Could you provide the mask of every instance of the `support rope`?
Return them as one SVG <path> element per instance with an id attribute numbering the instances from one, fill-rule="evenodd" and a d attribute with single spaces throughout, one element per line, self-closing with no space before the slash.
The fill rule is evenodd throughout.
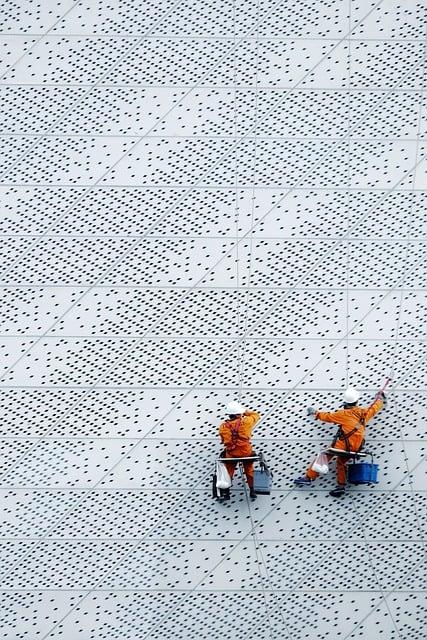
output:
<path id="1" fill-rule="evenodd" d="M 351 145 L 350 140 L 351 128 L 350 124 L 351 120 L 350 116 L 351 112 L 351 40 L 352 18 L 351 8 L 352 0 L 348 0 L 348 13 L 347 60 L 348 85 L 347 89 L 347 169 L 346 218 L 346 299 L 345 303 L 346 315 L 346 389 L 349 385 L 349 285 L 350 263 L 350 206 L 351 170 Z"/>
<path id="2" fill-rule="evenodd" d="M 256 9 L 255 54 L 255 115 L 253 145 L 254 145 L 252 179 L 251 230 L 249 244 L 249 255 L 248 276 L 244 299 L 243 340 L 238 342 L 237 353 L 238 379 L 238 401 L 242 401 L 243 380 L 247 342 L 248 316 L 251 275 L 255 198 L 255 185 L 257 165 L 257 135 L 258 113 L 258 81 L 260 0 L 257 0 Z M 248 507 L 251 524 L 251 529 L 260 584 L 262 591 L 270 640 L 275 640 L 267 593 L 263 587 L 263 579 L 262 566 L 268 577 L 268 573 L 263 555 L 257 540 L 247 487 L 243 477 L 242 467 L 239 463 L 239 469 Z M 236 289 L 237 311 L 237 331 L 241 332 L 241 324 L 240 301 L 241 297 L 240 286 L 240 274 L 239 227 L 240 219 L 239 212 L 238 147 L 236 143 L 234 154 L 235 205 L 236 262 Z M 236 48 L 234 48 L 233 65 L 234 105 L 234 130 L 235 142 L 238 138 L 237 87 L 237 71 Z M 236 0 L 233 0 L 233 40 L 236 41 Z"/>
<path id="3" fill-rule="evenodd" d="M 402 640 L 401 634 L 393 616 L 389 605 L 377 573 L 373 560 L 372 554 L 369 545 L 363 520 L 357 508 L 355 499 L 351 493 L 350 494 L 351 503 L 360 527 L 362 534 L 367 557 L 370 568 L 380 594 L 382 602 L 383 601 L 394 628 L 400 640 Z"/>
<path id="4" fill-rule="evenodd" d="M 236 0 L 233 0 L 233 119 L 234 141 L 234 211 L 236 259 L 236 327 L 237 334 L 240 330 L 240 258 L 239 229 L 240 219 L 238 181 L 238 122 L 237 99 L 237 69 L 236 46 L 237 39 L 236 26 Z M 241 342 L 239 341 L 237 347 L 237 376 L 240 381 L 240 356 Z M 240 383 L 239 388 L 238 399 L 241 401 Z"/>
<path id="5" fill-rule="evenodd" d="M 381 596 L 380 602 L 375 607 L 373 611 L 377 610 L 381 602 L 383 602 L 397 635 L 401 640 L 402 636 L 394 618 L 392 612 L 376 571 L 366 533 L 366 529 L 362 518 L 357 508 L 355 498 L 350 494 L 352 505 L 362 533 L 367 556 L 370 567 Z M 412 501 L 415 513 L 415 518 L 425 554 L 425 543 L 420 520 L 416 505 L 416 501 L 411 471 L 409 467 L 405 444 L 400 417 L 398 416 L 400 439 L 405 460 L 406 470 L 405 474 L 407 475 L 410 487 Z M 398 349 L 404 297 L 404 290 L 406 274 L 405 273 L 401 285 L 394 339 L 390 377 L 395 368 Z M 417 169 L 414 168 L 412 179 L 410 209 L 406 231 L 406 243 L 404 261 L 404 266 L 408 266 L 409 258 L 410 242 L 415 194 L 416 175 Z M 423 100 L 424 95 L 425 63 L 426 56 L 424 52 L 424 61 L 422 82 L 418 115 L 416 148 L 415 151 L 415 162 L 418 162 L 418 157 L 420 144 Z M 426 40 L 423 47 L 426 46 Z"/>
<path id="6" fill-rule="evenodd" d="M 257 565 L 261 585 L 263 592 L 265 606 L 270 633 L 270 637 L 274 640 L 275 635 L 272 632 L 272 625 L 270 609 L 268 602 L 266 590 L 264 589 L 263 582 L 262 568 L 264 568 L 265 576 L 271 593 L 275 602 L 274 608 L 278 611 L 281 618 L 284 629 L 289 640 L 293 640 L 290 632 L 276 593 L 273 584 L 261 546 L 251 508 L 251 502 L 246 485 L 244 482 L 242 471 L 240 470 L 242 482 L 244 487 L 244 491 L 248 508 L 251 526 L 251 534 L 253 538 Z M 278 640 L 283 640 L 281 635 L 279 633 Z"/>

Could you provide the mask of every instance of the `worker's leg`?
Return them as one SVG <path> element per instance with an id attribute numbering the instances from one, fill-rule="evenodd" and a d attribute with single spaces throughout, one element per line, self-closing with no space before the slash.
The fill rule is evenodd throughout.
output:
<path id="1" fill-rule="evenodd" d="M 310 464 L 307 470 L 305 476 L 306 474 L 306 477 L 313 481 L 314 480 L 320 475 L 320 474 L 312 469 Z M 330 454 L 327 454 L 327 456 L 328 462 L 332 460 L 334 456 Z"/>
<path id="2" fill-rule="evenodd" d="M 236 468 L 237 462 L 224 462 L 225 465 L 229 474 L 231 480 L 233 478 L 234 472 Z"/>
<path id="3" fill-rule="evenodd" d="M 336 470 L 337 484 L 341 486 L 345 486 L 347 482 L 347 463 L 351 458 L 348 456 L 338 455 L 336 463 Z"/>
<path id="4" fill-rule="evenodd" d="M 251 461 L 247 462 L 243 463 L 244 470 L 249 488 L 252 489 L 254 484 L 254 463 Z"/>

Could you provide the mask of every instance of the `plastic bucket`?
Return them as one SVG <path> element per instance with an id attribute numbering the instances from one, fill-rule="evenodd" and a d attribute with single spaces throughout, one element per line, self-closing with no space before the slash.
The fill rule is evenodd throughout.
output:
<path id="1" fill-rule="evenodd" d="M 271 475 L 268 471 L 262 470 L 254 470 L 254 489 L 255 493 L 260 494 L 266 495 L 270 494 L 271 490 L 272 479 Z"/>
<path id="2" fill-rule="evenodd" d="M 348 481 L 353 484 L 378 483 L 377 477 L 378 475 L 379 465 L 372 463 L 361 462 L 363 463 L 359 463 L 349 464 L 347 468 L 348 474 Z"/>

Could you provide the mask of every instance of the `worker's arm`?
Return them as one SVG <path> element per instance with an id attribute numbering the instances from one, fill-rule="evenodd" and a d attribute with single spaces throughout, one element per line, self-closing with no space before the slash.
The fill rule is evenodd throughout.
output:
<path id="1" fill-rule="evenodd" d="M 221 441 L 225 446 L 226 448 L 230 446 L 232 443 L 232 437 L 231 432 L 226 423 L 222 423 L 220 426 L 219 430 L 219 434 Z"/>
<path id="2" fill-rule="evenodd" d="M 315 414 L 315 418 L 322 421 L 339 425 L 342 424 L 343 416 L 343 412 L 340 410 L 333 412 L 329 412 L 317 411 Z"/>
<path id="3" fill-rule="evenodd" d="M 383 406 L 384 402 L 381 398 L 378 398 L 371 406 L 366 409 L 365 414 L 364 420 L 366 424 L 372 417 L 373 417 L 378 413 Z"/>
<path id="4" fill-rule="evenodd" d="M 259 421 L 261 416 L 258 412 L 250 410 L 246 410 L 243 415 L 246 417 L 245 422 L 248 427 L 253 428 Z"/>

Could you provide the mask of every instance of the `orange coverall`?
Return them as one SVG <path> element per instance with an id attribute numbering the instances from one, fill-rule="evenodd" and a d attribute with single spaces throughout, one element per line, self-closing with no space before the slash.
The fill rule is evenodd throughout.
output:
<path id="1" fill-rule="evenodd" d="M 343 438 L 337 439 L 335 443 L 331 445 L 335 448 L 345 450 L 358 451 L 362 445 L 365 435 L 365 426 L 369 420 L 373 418 L 383 406 L 383 400 L 377 399 L 369 408 L 353 407 L 338 410 L 334 412 L 325 412 L 317 411 L 314 418 L 327 422 L 335 424 L 340 426 L 344 434 L 349 434 L 354 428 L 358 426 L 358 430 L 348 437 L 347 441 Z M 341 485 L 346 485 L 346 464 L 350 458 L 347 456 L 337 455 L 336 467 L 337 483 Z M 305 475 L 312 480 L 318 477 L 318 473 L 309 467 Z M 330 460 L 336 457 L 332 454 L 328 454 L 328 459 Z"/>
<path id="2" fill-rule="evenodd" d="M 225 457 L 244 457 L 253 455 L 253 449 L 250 440 L 254 426 L 260 419 L 260 414 L 254 411 L 247 410 L 243 415 L 231 420 L 227 420 L 220 425 L 219 430 L 219 434 L 222 442 L 225 446 L 226 453 Z M 254 473 L 253 469 L 254 465 L 253 461 L 242 462 L 249 487 L 253 488 Z M 231 479 L 233 476 L 237 462 L 230 462 L 225 464 Z"/>

